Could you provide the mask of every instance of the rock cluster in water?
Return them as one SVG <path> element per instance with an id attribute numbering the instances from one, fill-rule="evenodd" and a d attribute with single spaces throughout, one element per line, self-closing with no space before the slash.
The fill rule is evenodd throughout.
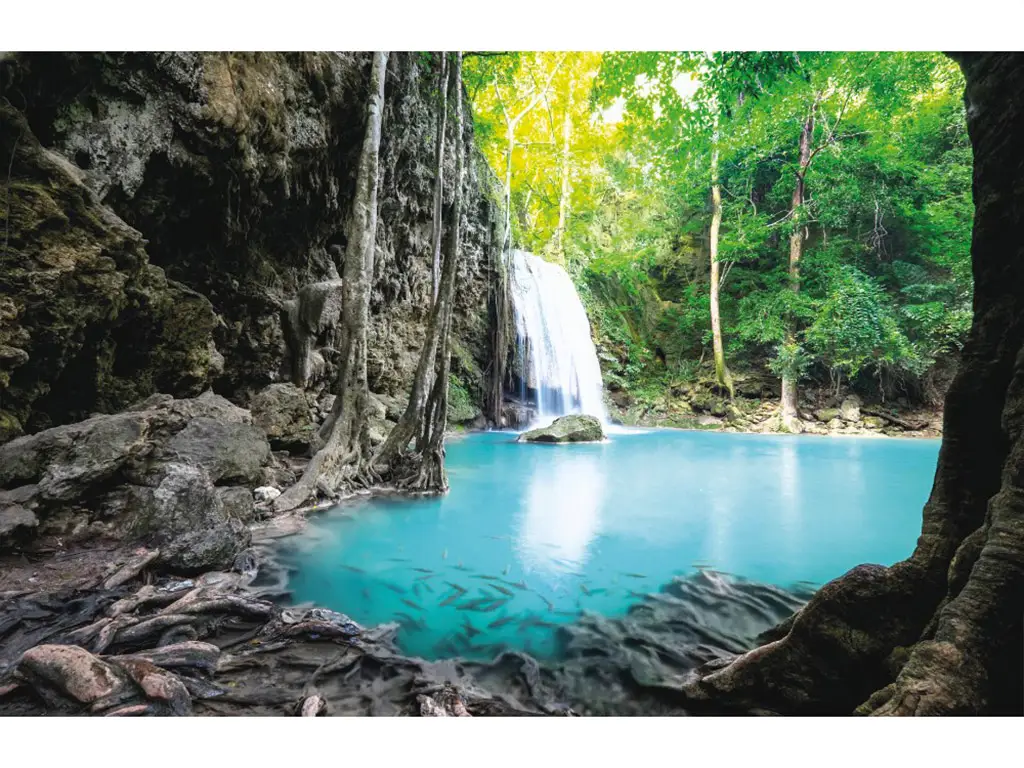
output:
<path id="1" fill-rule="evenodd" d="M 595 442 L 604 440 L 604 434 L 599 420 L 593 416 L 578 414 L 574 414 L 557 418 L 551 425 L 525 432 L 517 439 L 521 442 L 564 443 Z"/>

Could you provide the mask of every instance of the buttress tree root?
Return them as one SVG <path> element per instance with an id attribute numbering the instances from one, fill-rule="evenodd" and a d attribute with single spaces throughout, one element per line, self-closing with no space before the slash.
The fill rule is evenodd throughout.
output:
<path id="1" fill-rule="evenodd" d="M 373 53 L 365 134 L 358 164 L 355 194 L 347 225 L 347 249 L 343 273 L 340 360 L 335 389 L 335 403 L 319 434 L 324 444 L 314 455 L 300 480 L 273 502 L 278 513 L 294 509 L 319 496 L 333 497 L 370 455 L 367 409 L 369 398 L 366 351 L 370 293 L 373 275 L 378 212 L 377 197 L 385 80 L 389 53 L 379 51 Z"/>
<path id="2" fill-rule="evenodd" d="M 447 403 L 450 366 L 450 338 L 459 249 L 465 150 L 464 145 L 461 66 L 461 53 L 454 53 L 451 65 L 451 100 L 455 108 L 455 138 L 456 168 L 451 216 L 439 290 L 435 299 L 408 406 L 396 426 L 366 468 L 369 483 L 385 482 L 398 488 L 428 492 L 445 492 L 448 486 L 444 465 L 444 436 L 447 426 Z M 433 248 L 438 251 L 442 242 L 441 219 L 438 214 L 434 219 Z M 435 200 L 441 196 L 443 151 L 439 149 Z M 408 448 L 414 439 L 414 448 Z"/>
<path id="3" fill-rule="evenodd" d="M 1024 134 L 1024 53 L 981 53 L 956 55 L 966 77 L 967 122 L 974 151 L 973 195 L 976 207 L 972 246 L 975 287 L 974 320 L 957 375 L 947 393 L 942 446 L 932 492 L 924 510 L 921 536 L 912 557 L 892 567 L 861 565 L 823 588 L 797 615 L 762 638 L 767 643 L 726 663 L 717 662 L 697 670 L 682 687 L 691 707 L 810 714 L 944 715 L 1024 714 L 1024 377 L 1024 166 L 1024 145 L 1012 138 Z"/>

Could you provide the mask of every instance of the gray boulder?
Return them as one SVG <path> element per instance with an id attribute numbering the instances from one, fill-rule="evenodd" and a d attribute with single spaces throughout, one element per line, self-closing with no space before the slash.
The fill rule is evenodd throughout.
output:
<path id="1" fill-rule="evenodd" d="M 861 417 L 860 411 L 861 403 L 860 398 L 855 395 L 848 395 L 842 402 L 839 409 L 839 415 L 844 421 L 851 422 L 858 422 Z"/>
<path id="2" fill-rule="evenodd" d="M 525 432 L 517 439 L 521 442 L 564 443 L 591 442 L 601 441 L 605 438 L 599 420 L 592 416 L 575 414 L 558 418 L 549 426 Z"/>
<path id="3" fill-rule="evenodd" d="M 309 448 L 311 440 L 316 428 L 309 399 L 305 391 L 291 383 L 276 383 L 268 386 L 255 396 L 250 404 L 254 424 L 263 430 L 275 450 L 287 450 L 291 452 L 301 452 Z"/>
<path id="4" fill-rule="evenodd" d="M 198 417 L 191 420 L 168 444 L 168 451 L 175 459 L 196 464 L 205 468 L 214 483 L 230 482 L 254 485 L 261 480 L 261 467 L 270 460 L 270 446 L 262 430 L 252 425 L 222 422 L 206 417 Z"/>
<path id="5" fill-rule="evenodd" d="M 166 395 L 155 395 L 118 414 L 95 416 L 82 422 L 53 428 L 0 445 L 0 547 L 9 545 L 17 538 L 56 536 L 77 540 L 97 536 L 139 541 L 160 547 L 166 564 L 180 571 L 225 566 L 250 541 L 246 526 L 255 516 L 252 488 L 261 484 L 274 459 L 263 431 L 252 424 L 249 412 L 210 392 L 194 399 L 176 400 Z"/>
<path id="6" fill-rule="evenodd" d="M 203 467 L 181 463 L 171 463 L 162 468 L 164 475 L 157 488 L 139 487 L 134 488 L 134 513 L 130 528 L 133 537 L 161 550 L 163 562 L 171 568 L 186 573 L 199 572 L 213 568 L 229 566 L 239 552 L 249 546 L 252 537 L 244 523 L 227 515 L 221 496 Z"/>

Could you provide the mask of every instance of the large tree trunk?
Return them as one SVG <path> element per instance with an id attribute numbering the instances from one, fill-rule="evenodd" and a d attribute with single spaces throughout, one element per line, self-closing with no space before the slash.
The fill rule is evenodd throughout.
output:
<path id="1" fill-rule="evenodd" d="M 974 151 L 974 197 L 976 209 L 971 252 L 975 282 L 974 319 L 957 374 L 947 394 L 942 445 L 932 493 L 924 509 L 921 535 L 912 557 L 891 567 L 860 566 L 824 587 L 797 615 L 764 638 L 771 641 L 723 666 L 701 668 L 683 688 L 694 707 L 766 709 L 789 713 L 958 714 L 1024 714 L 1024 431 L 1024 230 L 1019 226 L 1024 210 L 1024 144 L 1012 138 L 1024 134 L 1024 54 L 986 53 L 959 56 L 965 76 L 968 125 Z"/>
<path id="2" fill-rule="evenodd" d="M 442 233 L 443 177 L 445 146 L 445 139 L 447 120 L 448 60 L 447 53 L 441 52 L 439 83 L 439 94 L 440 104 L 437 123 L 436 171 L 432 228 L 432 258 L 433 296 L 436 302 L 440 284 Z"/>
<path id="3" fill-rule="evenodd" d="M 274 502 L 278 511 L 291 510 L 319 496 L 334 496 L 368 456 L 369 448 L 366 413 L 368 398 L 366 358 L 366 342 L 371 284 L 374 271 L 374 255 L 377 225 L 377 191 L 384 94 L 388 52 L 373 53 L 367 112 L 367 122 L 357 171 L 355 195 L 346 228 L 347 248 L 343 273 L 340 360 L 335 389 L 336 401 L 319 434 L 324 443 L 313 457 L 300 480 Z"/>
<path id="4" fill-rule="evenodd" d="M 463 127 L 462 78 L 462 53 L 457 51 L 453 65 L 453 77 L 456 120 L 456 163 L 455 186 L 447 252 L 445 256 L 444 275 L 438 303 L 441 329 L 438 341 L 434 384 L 427 404 L 423 438 L 417 446 L 422 461 L 418 479 L 411 485 L 419 490 L 443 493 L 449 489 L 444 463 L 445 452 L 444 441 L 447 425 L 448 395 L 451 356 L 450 341 L 456 276 L 460 250 L 460 231 L 465 152 Z"/>
<path id="5" fill-rule="evenodd" d="M 733 380 L 726 364 L 721 328 L 719 305 L 720 281 L 720 270 L 718 258 L 719 246 L 719 234 L 722 218 L 722 205 L 718 166 L 718 147 L 713 150 L 711 165 L 712 186 L 711 190 L 712 204 L 712 218 L 709 236 L 710 264 L 710 309 L 713 340 L 713 349 L 716 379 L 717 383 L 728 391 L 730 399 L 734 398 Z M 717 127 L 714 140 L 717 144 Z"/>
<path id="6" fill-rule="evenodd" d="M 811 142 L 814 126 L 814 110 L 812 109 L 802 127 L 799 145 L 799 159 L 791 206 L 793 229 L 790 239 L 789 267 L 790 285 L 794 293 L 800 293 L 800 277 L 799 268 L 802 255 L 803 233 L 802 216 L 805 197 L 805 179 L 811 156 Z M 798 398 L 796 372 L 790 368 L 783 371 L 782 378 L 781 413 L 781 428 L 792 433 L 801 431 L 797 410 Z M 790 348 L 796 347 L 796 335 L 795 320 L 790 318 L 787 325 L 785 344 Z"/>
<path id="7" fill-rule="evenodd" d="M 439 355 L 447 355 L 447 339 L 450 329 L 457 259 L 457 243 L 454 255 L 451 246 L 453 236 L 457 240 L 459 226 L 457 218 L 452 222 L 448 253 L 445 257 L 441 279 L 432 309 L 425 340 L 420 355 L 408 404 L 401 418 L 367 468 L 370 480 L 374 482 L 386 481 L 400 487 L 411 485 L 422 486 L 421 466 L 425 460 L 422 451 L 423 444 L 429 441 L 434 410 L 432 400 L 436 401 L 436 377 L 440 368 Z M 456 62 L 453 83 L 457 125 L 456 144 L 456 166 L 454 218 L 458 216 L 461 205 L 462 159 L 461 65 Z M 433 237 L 434 252 L 440 254 L 443 228 L 439 210 L 436 210 Z M 443 152 L 437 152 L 437 160 L 435 201 L 441 198 Z M 417 439 L 417 453 L 410 457 L 406 452 L 413 438 Z M 446 117 L 447 101 L 446 97 L 441 103 L 442 117 Z M 443 380 L 446 400 L 448 378 L 446 374 Z"/>

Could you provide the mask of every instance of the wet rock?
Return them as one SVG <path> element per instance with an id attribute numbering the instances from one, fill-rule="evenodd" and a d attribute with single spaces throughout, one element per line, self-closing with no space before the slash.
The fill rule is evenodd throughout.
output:
<path id="1" fill-rule="evenodd" d="M 36 484 L 35 495 L 48 502 L 64 502 L 76 500 L 95 485 L 110 480 L 132 458 L 146 454 L 152 446 L 148 439 L 151 418 L 141 413 L 124 413 L 107 416 L 97 416 L 80 423 L 51 429 L 16 439 L 0 447 L 0 486 L 11 487 L 27 484 Z"/>
<path id="2" fill-rule="evenodd" d="M 728 404 L 725 408 L 724 414 L 728 422 L 733 423 L 740 422 L 743 418 L 743 412 L 733 404 Z"/>
<path id="3" fill-rule="evenodd" d="M 575 414 L 558 418 L 549 426 L 525 432 L 517 439 L 522 442 L 564 443 L 585 442 L 594 442 L 604 439 L 603 431 L 599 420 L 592 416 Z"/>
<path id="4" fill-rule="evenodd" d="M 836 408 L 826 408 L 824 409 L 820 409 L 814 412 L 814 416 L 819 422 L 826 423 L 831 422 L 832 420 L 840 417 L 840 411 Z"/>
<path id="5" fill-rule="evenodd" d="M 855 395 L 848 395 L 842 402 L 839 409 L 839 416 L 845 421 L 853 423 L 859 421 L 861 417 L 860 410 L 862 404 L 860 398 Z"/>
<path id="6" fill-rule="evenodd" d="M 160 550 L 142 550 L 123 565 L 104 582 L 104 589 L 113 589 L 134 579 L 139 573 L 160 556 Z"/>
<path id="7" fill-rule="evenodd" d="M 34 687 L 45 686 L 81 704 L 88 705 L 111 696 L 125 689 L 127 682 L 122 674 L 113 666 L 103 661 L 80 647 L 64 645 L 39 645 L 25 652 L 17 667 L 18 673 Z"/>
<path id="8" fill-rule="evenodd" d="M 187 641 L 148 650 L 141 650 L 130 654 L 110 657 L 117 662 L 129 659 L 141 660 L 166 670 L 198 670 L 202 672 L 212 672 L 217 669 L 221 651 L 215 644 L 195 641 Z"/>
<path id="9" fill-rule="evenodd" d="M 20 530 L 31 529 L 38 525 L 38 519 L 33 512 L 17 504 L 0 506 L 0 541 Z"/>
<path id="10" fill-rule="evenodd" d="M 254 484 L 261 478 L 261 468 L 270 460 L 270 447 L 262 431 L 256 426 L 243 424 L 227 423 L 207 417 L 198 417 L 191 420 L 168 444 L 168 451 L 178 459 L 197 464 L 204 467 L 213 483 L 229 482 Z"/>
<path id="11" fill-rule="evenodd" d="M 276 450 L 282 449 L 295 452 L 300 452 L 308 449 L 316 428 L 309 399 L 305 391 L 290 383 L 277 383 L 270 385 L 258 393 L 249 404 L 254 423 L 264 431 L 272 447 Z"/>
<path id="12" fill-rule="evenodd" d="M 186 687 L 177 677 L 147 660 L 138 658 L 123 657 L 114 659 L 113 663 L 127 674 L 150 700 L 164 705 L 168 714 L 180 716 L 190 715 L 192 711 L 191 697 Z"/>
<path id="13" fill-rule="evenodd" d="M 171 567 L 187 573 L 229 566 L 237 553 L 249 546 L 251 536 L 243 524 L 228 517 L 221 499 L 204 468 L 194 465 L 174 463 L 164 467 L 164 477 L 155 489 L 135 488 L 136 512 L 133 521 L 133 533 L 162 550 L 162 561 Z"/>
<path id="14" fill-rule="evenodd" d="M 883 418 L 875 416 L 864 416 L 861 421 L 863 426 L 868 429 L 880 430 L 884 428 L 888 422 Z"/>
<path id="15" fill-rule="evenodd" d="M 230 518 L 245 524 L 252 523 L 256 517 L 254 497 L 248 488 L 240 486 L 216 487 L 216 492 L 223 505 L 225 514 Z"/>
<path id="16" fill-rule="evenodd" d="M 272 486 L 262 486 L 255 489 L 253 493 L 256 502 L 263 503 L 274 500 L 281 495 L 281 491 L 277 488 Z"/>
<path id="17" fill-rule="evenodd" d="M 508 402 L 503 404 L 502 411 L 503 426 L 515 429 L 526 427 L 535 418 L 535 411 L 528 406 L 515 402 Z"/>

